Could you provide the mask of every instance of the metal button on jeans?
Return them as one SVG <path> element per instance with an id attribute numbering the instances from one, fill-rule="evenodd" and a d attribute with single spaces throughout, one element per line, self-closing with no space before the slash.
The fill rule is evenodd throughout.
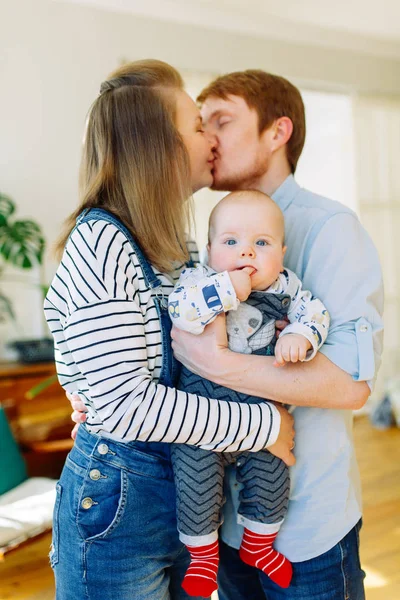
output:
<path id="1" fill-rule="evenodd" d="M 107 454 L 109 449 L 107 445 L 108 444 L 101 443 L 98 447 L 98 452 L 102 455 L 103 455 Z"/>
<path id="2" fill-rule="evenodd" d="M 81 504 L 84 509 L 88 509 L 92 507 L 93 503 L 93 500 L 89 497 L 87 497 L 83 499 Z"/>
<path id="3" fill-rule="evenodd" d="M 96 481 L 100 479 L 101 475 L 100 471 L 97 469 L 92 469 L 89 474 L 89 476 L 92 480 Z"/>

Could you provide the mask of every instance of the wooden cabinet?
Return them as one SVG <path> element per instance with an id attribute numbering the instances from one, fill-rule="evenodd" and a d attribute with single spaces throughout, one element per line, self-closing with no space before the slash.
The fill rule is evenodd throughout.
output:
<path id="1" fill-rule="evenodd" d="M 17 363 L 0 363 L 0 401 L 5 410 L 13 431 L 27 464 L 29 476 L 44 476 L 58 478 L 67 454 L 73 443 L 70 436 L 73 424 L 70 417 L 71 413 L 71 408 L 64 391 L 57 381 L 43 391 L 33 399 L 29 399 L 27 392 L 48 378 L 55 375 L 55 368 L 53 363 L 44 363 L 32 365 L 25 365 Z"/>

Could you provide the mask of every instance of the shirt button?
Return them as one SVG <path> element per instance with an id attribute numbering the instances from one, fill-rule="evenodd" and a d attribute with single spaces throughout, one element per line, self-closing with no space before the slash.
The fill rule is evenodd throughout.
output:
<path id="1" fill-rule="evenodd" d="M 90 478 L 95 481 L 99 480 L 101 476 L 101 474 L 99 470 L 97 469 L 92 469 L 89 474 Z"/>
<path id="2" fill-rule="evenodd" d="M 83 499 L 81 504 L 84 509 L 88 509 L 92 507 L 93 503 L 93 500 L 89 497 L 87 497 Z"/>
<path id="3" fill-rule="evenodd" d="M 236 463 L 239 468 L 242 464 L 242 462 L 241 461 L 237 461 L 237 463 Z"/>
<path id="4" fill-rule="evenodd" d="M 109 449 L 107 445 L 108 444 L 101 443 L 98 447 L 98 452 L 102 455 L 103 455 L 107 454 Z"/>
<path id="5" fill-rule="evenodd" d="M 368 331 L 368 326 L 366 325 L 361 325 L 360 327 L 360 331 L 364 333 Z"/>

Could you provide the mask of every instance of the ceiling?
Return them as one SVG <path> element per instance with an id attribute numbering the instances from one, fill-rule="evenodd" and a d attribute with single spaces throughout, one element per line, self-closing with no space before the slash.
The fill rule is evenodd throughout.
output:
<path id="1" fill-rule="evenodd" d="M 60 0 L 74 3 L 90 5 L 109 10 L 123 12 L 181 23 L 195 24 L 221 30 L 232 31 L 288 41 L 351 49 L 372 54 L 383 55 L 400 58 L 400 0 L 306 0 L 228 0 Z"/>

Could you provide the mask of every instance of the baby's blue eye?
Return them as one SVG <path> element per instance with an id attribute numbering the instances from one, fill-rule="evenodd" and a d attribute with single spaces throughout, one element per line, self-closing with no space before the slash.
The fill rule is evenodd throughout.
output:
<path id="1" fill-rule="evenodd" d="M 231 245 L 231 246 L 236 244 L 236 240 L 232 239 L 229 239 L 225 241 L 226 246 L 227 245 Z"/>
<path id="2" fill-rule="evenodd" d="M 266 246 L 267 244 L 268 243 L 264 240 L 258 240 L 256 243 L 257 245 L 262 246 Z"/>

